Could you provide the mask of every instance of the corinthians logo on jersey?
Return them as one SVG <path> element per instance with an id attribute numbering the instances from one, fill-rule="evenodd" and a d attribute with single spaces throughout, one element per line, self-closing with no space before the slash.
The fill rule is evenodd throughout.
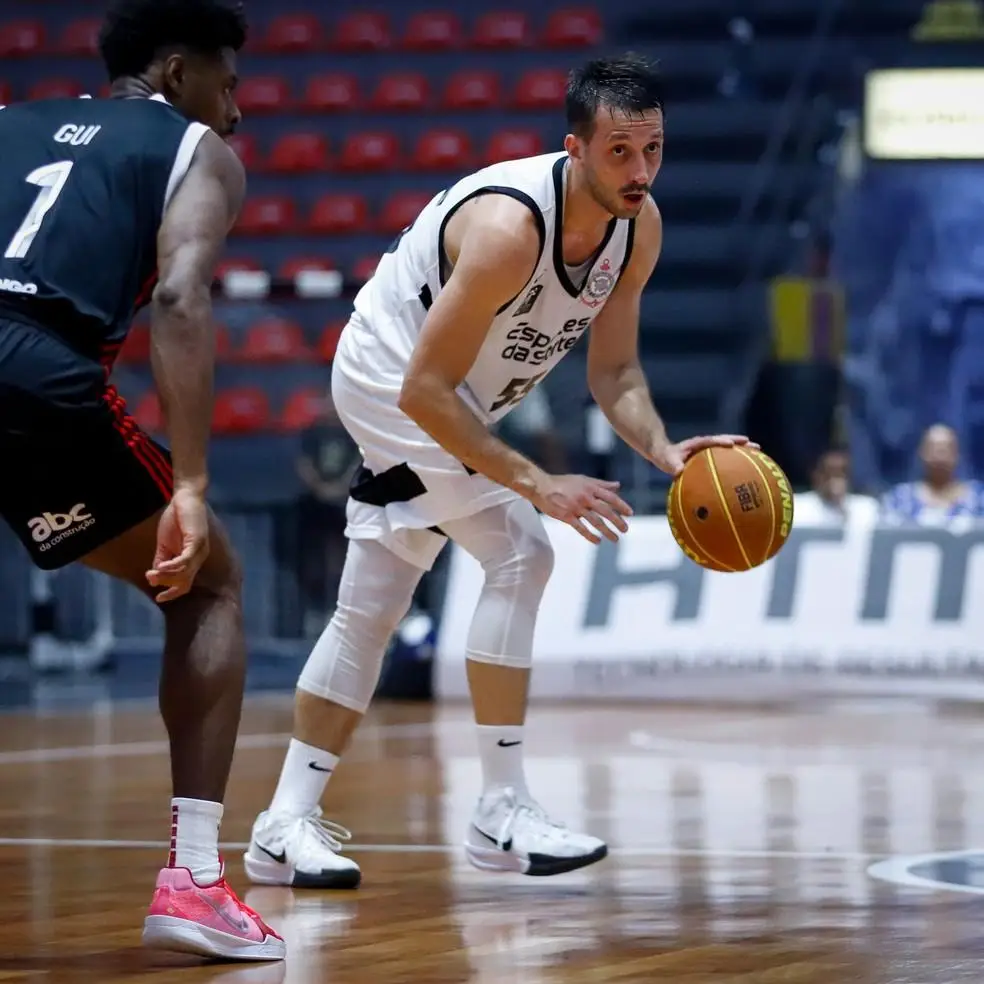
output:
<path id="1" fill-rule="evenodd" d="M 583 304 L 593 308 L 597 307 L 603 303 L 611 291 L 615 283 L 615 277 L 611 270 L 610 261 L 606 258 L 598 269 L 592 273 L 584 287 L 580 298 Z"/>

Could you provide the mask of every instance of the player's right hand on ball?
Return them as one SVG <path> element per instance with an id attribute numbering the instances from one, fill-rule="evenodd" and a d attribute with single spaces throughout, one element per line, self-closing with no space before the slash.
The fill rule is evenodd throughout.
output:
<path id="1" fill-rule="evenodd" d="M 152 587 L 165 589 L 155 597 L 157 603 L 166 603 L 187 594 L 209 552 L 208 523 L 208 508 L 204 498 L 196 492 L 180 488 L 175 490 L 171 501 L 162 514 L 158 527 L 157 546 L 152 568 L 145 576 Z"/>
<path id="2" fill-rule="evenodd" d="M 632 508 L 618 496 L 619 482 L 596 479 L 581 475 L 549 476 L 531 501 L 545 514 L 568 524 L 586 539 L 595 544 L 601 543 L 601 535 L 613 542 L 617 541 L 619 533 L 626 533 L 629 528 L 624 518 L 632 515 Z"/>

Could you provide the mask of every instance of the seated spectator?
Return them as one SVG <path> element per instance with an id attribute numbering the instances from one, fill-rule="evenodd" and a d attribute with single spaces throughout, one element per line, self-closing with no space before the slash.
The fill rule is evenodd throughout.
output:
<path id="1" fill-rule="evenodd" d="M 840 448 L 832 448 L 822 454 L 816 463 L 811 475 L 812 491 L 796 494 L 794 501 L 794 517 L 796 525 L 813 526 L 832 526 L 848 524 L 860 524 L 875 525 L 878 514 L 878 501 L 871 496 L 855 494 L 850 491 L 850 459 L 847 451 Z"/>
<path id="2" fill-rule="evenodd" d="M 959 451 L 958 439 L 952 428 L 942 424 L 936 424 L 927 429 L 920 442 L 919 455 L 922 467 L 922 479 L 897 485 L 884 496 L 882 503 L 882 519 L 891 523 L 911 523 L 927 526 L 949 526 L 984 519 L 984 484 L 976 480 L 965 481 L 958 477 Z"/>

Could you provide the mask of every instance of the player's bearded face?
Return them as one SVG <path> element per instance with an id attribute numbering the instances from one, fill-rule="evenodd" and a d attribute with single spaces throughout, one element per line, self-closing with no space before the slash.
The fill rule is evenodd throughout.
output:
<path id="1" fill-rule="evenodd" d="M 654 179 L 660 168 L 662 160 L 663 128 L 662 113 L 658 110 L 631 116 L 612 112 L 601 106 L 593 135 L 583 146 L 582 159 L 587 186 L 593 198 L 614 217 L 630 219 L 638 215 L 644 206 Z"/>

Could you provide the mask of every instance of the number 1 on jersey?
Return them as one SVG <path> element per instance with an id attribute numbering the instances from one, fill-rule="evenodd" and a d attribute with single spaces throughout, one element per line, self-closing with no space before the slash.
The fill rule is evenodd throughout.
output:
<path id="1" fill-rule="evenodd" d="M 41 189 L 26 217 L 10 241 L 3 256 L 9 259 L 18 259 L 26 256 L 47 213 L 53 206 L 64 187 L 73 166 L 73 161 L 62 161 L 39 167 L 25 177 L 27 183 L 35 185 Z"/>

